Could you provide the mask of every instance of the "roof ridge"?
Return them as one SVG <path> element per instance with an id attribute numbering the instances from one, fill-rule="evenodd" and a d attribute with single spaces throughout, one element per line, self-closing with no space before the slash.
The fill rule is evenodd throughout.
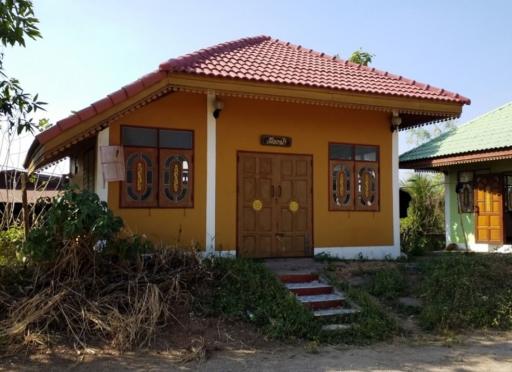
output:
<path id="1" fill-rule="evenodd" d="M 267 40 L 271 40 L 272 38 L 266 35 L 258 35 L 260 36 L 246 37 L 226 42 L 221 43 L 178 57 L 167 60 L 159 65 L 159 70 L 168 72 L 179 68 L 187 64 L 192 63 L 202 57 L 223 53 L 237 48 L 249 46 L 257 44 Z"/>
<path id="2" fill-rule="evenodd" d="M 336 55 L 332 56 L 328 54 L 311 49 L 309 48 L 309 53 L 317 55 L 318 57 L 337 62 L 343 65 L 365 70 L 383 76 L 399 81 L 403 81 L 425 90 L 436 92 L 439 96 L 446 95 L 469 105 L 472 101 L 470 99 L 455 92 L 427 84 L 419 82 L 415 80 L 407 78 L 401 75 L 397 75 L 387 71 L 364 65 L 355 63 L 340 57 Z M 294 44 L 277 39 L 270 38 L 271 41 L 278 42 L 288 47 L 298 50 L 308 50 L 301 45 Z"/>

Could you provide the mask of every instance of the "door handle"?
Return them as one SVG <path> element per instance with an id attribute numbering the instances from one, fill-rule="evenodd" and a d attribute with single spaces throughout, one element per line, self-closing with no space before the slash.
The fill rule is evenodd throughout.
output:
<path id="1" fill-rule="evenodd" d="M 282 193 L 282 189 L 280 184 L 278 187 L 278 197 L 280 198 Z"/>

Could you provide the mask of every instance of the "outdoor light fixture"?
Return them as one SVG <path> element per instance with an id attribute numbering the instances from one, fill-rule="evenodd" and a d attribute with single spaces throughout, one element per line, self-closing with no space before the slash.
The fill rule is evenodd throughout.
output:
<path id="1" fill-rule="evenodd" d="M 391 128 L 390 128 L 392 132 L 397 131 L 400 125 L 401 125 L 402 121 L 401 117 L 399 115 L 399 111 L 397 110 L 393 110 L 392 115 L 391 124 Z"/>
<path id="2" fill-rule="evenodd" d="M 224 103 L 221 101 L 215 100 L 214 104 L 214 108 L 213 115 L 216 120 L 219 117 L 220 113 L 223 109 L 224 107 Z"/>

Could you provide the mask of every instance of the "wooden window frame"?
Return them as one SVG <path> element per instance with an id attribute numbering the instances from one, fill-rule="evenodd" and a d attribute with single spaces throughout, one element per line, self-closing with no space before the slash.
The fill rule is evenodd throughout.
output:
<path id="1" fill-rule="evenodd" d="M 471 188 L 471 193 L 470 197 L 471 203 L 471 208 L 467 210 L 462 208 L 462 202 L 461 197 L 462 197 L 461 193 L 456 194 L 457 199 L 458 197 L 457 208 L 459 214 L 466 213 L 474 213 L 475 211 L 474 195 L 475 185 L 475 178 L 477 175 L 477 171 L 471 170 L 461 170 L 457 172 L 457 185 L 460 183 L 464 185 L 469 185 Z M 471 181 L 460 181 L 461 173 L 471 173 L 472 175 Z"/>
<path id="2" fill-rule="evenodd" d="M 156 205 L 151 207 L 147 206 L 130 206 L 125 204 L 123 194 L 125 191 L 125 181 L 121 181 L 119 197 L 119 209 L 194 209 L 195 191 L 195 131 L 191 129 L 187 129 L 170 127 L 163 127 L 132 125 L 120 125 L 120 142 L 124 149 L 136 148 L 147 149 L 156 149 L 156 154 L 155 181 Z M 189 170 L 189 195 L 185 202 L 174 205 L 167 203 L 161 202 L 161 190 L 162 185 L 161 166 L 161 158 L 160 154 L 162 150 L 167 151 L 184 152 L 190 159 Z M 155 129 L 157 132 L 157 147 L 135 146 L 131 145 L 126 147 L 123 143 L 123 128 L 127 127 L 147 129 Z M 189 149 L 160 147 L 160 130 L 166 130 L 188 132 L 192 133 L 192 147 Z"/>
<path id="3" fill-rule="evenodd" d="M 509 188 L 511 188 L 512 190 L 512 183 L 508 185 L 508 177 L 512 177 L 512 173 L 508 172 L 504 172 L 502 175 L 503 181 L 504 204 L 503 208 L 504 212 L 512 212 L 512 198 L 509 193 Z"/>
<path id="4" fill-rule="evenodd" d="M 329 210 L 334 211 L 350 211 L 354 210 L 355 196 L 355 190 L 354 161 L 350 160 L 329 159 Z M 350 169 L 350 182 L 351 186 L 350 195 L 350 201 L 349 205 L 337 205 L 333 199 L 334 195 L 334 190 L 333 188 L 335 179 L 333 177 L 334 167 L 338 165 L 345 166 Z"/>
<path id="5" fill-rule="evenodd" d="M 357 188 L 359 184 L 359 174 L 361 170 L 367 166 L 367 164 L 371 164 L 372 166 L 367 168 L 372 169 L 375 173 L 375 181 L 374 179 L 376 189 L 375 192 L 375 199 L 372 205 L 362 205 L 358 202 L 361 197 L 362 192 L 357 189 L 355 190 L 354 201 L 356 211 L 378 211 L 380 207 L 380 176 L 379 167 L 380 163 L 377 161 L 356 161 L 354 169 L 354 177 L 357 181 Z"/>
<path id="6" fill-rule="evenodd" d="M 128 189 L 129 185 L 126 180 L 122 182 L 120 192 L 120 206 L 124 208 L 158 208 L 158 172 L 157 174 L 158 166 L 158 149 L 151 147 L 125 146 L 123 150 L 125 158 L 125 175 L 130 169 L 127 164 L 127 160 L 133 153 L 140 153 L 150 158 L 152 162 L 153 175 L 151 183 L 152 190 L 151 197 L 146 201 L 128 200 Z M 146 172 L 143 176 L 147 176 Z M 132 175 L 132 177 L 136 177 L 136 175 Z"/>
<path id="7" fill-rule="evenodd" d="M 380 212 L 380 193 L 381 189 L 380 180 L 381 156 L 380 149 L 380 145 L 356 143 L 336 142 L 328 142 L 328 205 L 329 211 L 336 212 Z M 358 182 L 358 175 L 356 174 L 357 166 L 365 163 L 374 164 L 376 169 L 376 199 L 375 206 L 368 207 L 356 206 L 358 194 L 357 188 Z M 336 205 L 333 199 L 333 169 L 335 165 L 340 163 L 352 165 L 352 183 L 351 208 Z M 331 157 L 331 145 L 348 145 L 352 147 L 352 160 L 342 159 L 335 159 Z M 360 160 L 356 160 L 356 147 L 371 147 L 375 148 L 377 152 L 376 161 Z"/>
<path id="8" fill-rule="evenodd" d="M 192 149 L 179 149 L 159 148 L 159 160 L 158 169 L 159 173 L 158 196 L 158 204 L 160 208 L 192 208 L 194 204 L 194 196 L 191 190 L 194 186 L 194 165 L 193 159 L 194 155 Z M 188 161 L 188 183 L 187 192 L 183 200 L 176 202 L 172 202 L 169 198 L 165 196 L 165 180 L 163 175 L 165 166 L 164 163 L 170 156 L 180 156 L 184 158 Z M 180 186 L 183 187 L 182 183 Z"/>

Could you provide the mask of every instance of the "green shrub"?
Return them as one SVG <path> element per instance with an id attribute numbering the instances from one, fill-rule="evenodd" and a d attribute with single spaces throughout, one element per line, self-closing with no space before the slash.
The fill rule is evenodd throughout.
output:
<path id="1" fill-rule="evenodd" d="M 12 227 L 4 231 L 0 231 L 0 265 L 8 265 L 13 264 L 19 261 L 19 257 L 24 237 L 23 229 L 19 227 Z"/>
<path id="2" fill-rule="evenodd" d="M 420 315 L 422 326 L 428 329 L 445 330 L 451 330 L 471 328 L 484 328 L 489 327 L 501 329 L 512 329 L 512 257 L 505 255 L 449 254 L 434 258 L 422 264 L 421 269 L 425 275 L 420 290 L 424 305 Z"/>
<path id="3" fill-rule="evenodd" d="M 340 290 L 343 291 L 348 298 L 359 307 L 360 311 L 354 315 L 350 320 L 352 327 L 346 330 L 340 332 L 329 334 L 324 334 L 322 339 L 325 341 L 349 344 L 367 345 L 372 343 L 386 340 L 396 335 L 399 331 L 399 327 L 395 320 L 386 312 L 376 298 L 371 296 L 365 289 L 357 287 L 352 287 L 346 283 L 340 283 L 332 274 L 328 276 L 330 283 Z"/>
<path id="4" fill-rule="evenodd" d="M 353 319 L 354 326 L 345 332 L 344 339 L 344 343 L 369 344 L 374 342 L 383 341 L 392 337 L 398 333 L 399 328 L 395 320 L 386 313 L 378 302 L 364 290 L 360 288 L 349 288 L 345 291 L 349 298 L 360 306 L 361 312 L 357 314 Z"/>
<path id="5" fill-rule="evenodd" d="M 23 247 L 23 253 L 35 261 L 52 260 L 68 242 L 79 242 L 84 246 L 92 248 L 99 241 L 111 242 L 124 225 L 120 217 L 115 217 L 104 202 L 94 193 L 86 190 L 78 192 L 74 190 L 68 189 L 61 195 L 53 199 L 51 207 L 47 210 L 39 224 L 32 228 Z"/>
<path id="6" fill-rule="evenodd" d="M 370 284 L 369 290 L 371 294 L 378 297 L 382 297 L 388 299 L 393 299 L 399 296 L 406 288 L 406 282 L 404 274 L 397 268 L 388 269 L 377 271 L 374 275 Z"/>
<path id="7" fill-rule="evenodd" d="M 405 253 L 414 256 L 419 256 L 423 255 L 428 252 L 429 248 L 429 244 L 427 236 L 418 225 L 416 219 L 411 217 L 407 217 L 400 220 L 401 248 Z"/>
<path id="8" fill-rule="evenodd" d="M 315 338 L 319 332 L 319 324 L 315 320 L 312 313 L 296 300 L 295 296 L 289 292 L 267 268 L 261 263 L 243 259 L 212 258 L 207 264 L 212 268 L 213 276 L 208 294 L 201 296 L 201 304 L 211 315 L 223 315 L 233 318 L 246 320 L 261 328 L 265 334 L 272 338 L 278 339 Z"/>

